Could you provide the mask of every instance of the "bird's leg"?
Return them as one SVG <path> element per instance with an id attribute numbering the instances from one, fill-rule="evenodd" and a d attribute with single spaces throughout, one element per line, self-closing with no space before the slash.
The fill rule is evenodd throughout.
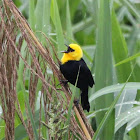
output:
<path id="1" fill-rule="evenodd" d="M 62 80 L 59 82 L 65 85 L 68 83 L 68 80 Z"/>
<path id="2" fill-rule="evenodd" d="M 68 81 L 69 80 L 60 80 L 60 84 L 63 84 L 65 87 L 67 85 Z"/>
<path id="3" fill-rule="evenodd" d="M 61 85 L 62 83 L 65 87 L 67 85 L 68 81 L 69 80 L 60 80 L 60 82 L 57 86 Z"/>
<path id="4" fill-rule="evenodd" d="M 77 106 L 79 105 L 79 101 L 81 100 L 78 99 L 74 99 L 74 105 Z"/>

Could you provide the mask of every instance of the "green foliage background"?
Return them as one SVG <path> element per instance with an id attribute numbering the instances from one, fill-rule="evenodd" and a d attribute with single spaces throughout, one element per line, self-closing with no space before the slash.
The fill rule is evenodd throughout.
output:
<path id="1" fill-rule="evenodd" d="M 140 85 L 140 33 L 140 2 L 136 3 L 136 0 L 131 1 L 127 0 L 79 0 L 65 0 L 67 1 L 59 0 L 15 0 L 13 1 L 28 21 L 32 29 L 41 42 L 45 47 L 46 42 L 43 36 L 40 32 L 43 32 L 51 40 L 54 45 L 60 59 L 62 55 L 59 52 L 66 49 L 64 44 L 77 43 L 81 46 L 84 52 L 84 58 L 86 62 L 91 70 L 95 80 L 95 88 L 90 89 L 89 98 L 91 105 L 91 109 L 90 113 L 85 112 L 96 132 L 93 139 L 110 140 L 114 139 L 117 140 L 140 140 L 140 117 L 139 119 L 140 111 L 140 97 L 139 93 Z M 15 139 L 28 139 L 26 132 L 22 127 L 20 121 L 17 116 L 15 119 Z M 23 62 L 21 61 L 18 71 L 17 91 L 21 85 L 20 81 L 23 80 L 22 74 L 23 70 Z M 25 112 L 25 107 L 23 103 L 24 94 L 19 89 L 18 95 L 22 111 Z M 0 139 L 4 139 L 4 130 L 5 128 L 4 121 L 0 118 Z M 35 120 L 38 116 L 39 101 L 37 99 L 36 104 L 36 116 L 33 123 L 39 123 Z M 26 56 L 25 47 L 25 43 L 23 43 L 21 52 L 24 58 Z M 45 128 L 42 128 L 42 134 L 45 139 L 48 139 Z M 26 79 L 28 90 L 28 73 Z M 39 91 L 39 87 L 42 84 L 38 84 L 38 93 Z M 38 130 L 34 130 L 35 135 Z M 95 127 L 95 119 L 96 121 L 96 127 Z M 121 98 L 114 98 L 119 97 Z"/>

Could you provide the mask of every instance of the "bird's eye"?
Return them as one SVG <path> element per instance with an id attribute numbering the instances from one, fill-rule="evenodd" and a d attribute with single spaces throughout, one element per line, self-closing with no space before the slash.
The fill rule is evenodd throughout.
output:
<path id="1" fill-rule="evenodd" d="M 73 48 L 68 47 L 68 52 L 72 52 L 76 50 L 71 49 Z"/>

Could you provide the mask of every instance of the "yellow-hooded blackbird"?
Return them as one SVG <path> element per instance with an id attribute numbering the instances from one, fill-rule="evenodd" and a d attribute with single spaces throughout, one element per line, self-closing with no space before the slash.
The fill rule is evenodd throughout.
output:
<path id="1" fill-rule="evenodd" d="M 88 86 L 92 87 L 94 83 L 94 81 L 91 73 L 85 62 L 82 57 L 83 57 L 83 53 L 81 47 L 79 45 L 75 44 L 71 44 L 69 45 L 65 45 L 67 46 L 67 50 L 66 51 L 62 51 L 64 54 L 61 60 L 60 69 L 60 70 L 64 76 L 71 84 L 75 85 L 76 81 L 77 79 L 77 85 L 76 85 L 81 91 L 81 102 L 83 109 L 88 111 L 89 112 L 90 107 L 88 99 Z M 79 72 L 78 81 L 77 78 L 77 76 Z"/>

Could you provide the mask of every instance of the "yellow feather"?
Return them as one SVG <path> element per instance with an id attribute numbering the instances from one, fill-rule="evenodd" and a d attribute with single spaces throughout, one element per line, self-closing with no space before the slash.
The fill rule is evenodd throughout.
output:
<path id="1" fill-rule="evenodd" d="M 80 46 L 76 44 L 71 44 L 69 45 L 70 47 L 71 48 L 75 51 L 67 53 L 66 54 L 65 52 L 61 60 L 62 65 L 63 64 L 71 60 L 79 61 L 83 56 L 83 54 L 82 50 Z"/>

